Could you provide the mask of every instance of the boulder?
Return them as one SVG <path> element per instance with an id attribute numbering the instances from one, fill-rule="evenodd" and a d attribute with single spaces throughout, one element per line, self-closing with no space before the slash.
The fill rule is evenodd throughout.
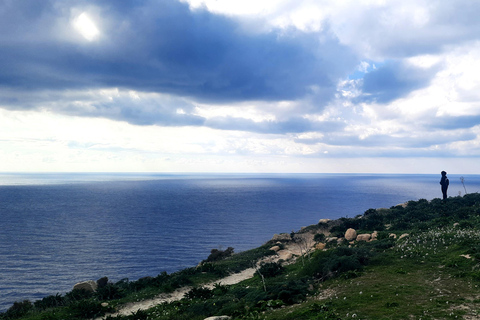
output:
<path id="1" fill-rule="evenodd" d="M 330 222 L 332 220 L 330 219 L 320 219 L 319 222 L 319 224 L 325 224 Z"/>
<path id="2" fill-rule="evenodd" d="M 388 235 L 390 236 L 388 237 L 395 239 L 397 238 L 397 235 L 393 233 L 392 233 Z"/>
<path id="3" fill-rule="evenodd" d="M 293 256 L 292 252 L 291 252 L 287 250 L 281 250 L 277 252 L 279 259 L 286 261 L 291 259 Z"/>
<path id="4" fill-rule="evenodd" d="M 325 243 L 318 243 L 315 245 L 315 249 L 317 250 L 321 250 L 325 249 L 326 245 Z"/>
<path id="5" fill-rule="evenodd" d="M 347 241 L 351 241 L 355 239 L 356 239 L 357 235 L 356 230 L 352 228 L 350 228 L 345 232 L 345 236 L 344 236 Z"/>
<path id="6" fill-rule="evenodd" d="M 275 252 L 278 252 L 280 249 L 280 247 L 278 246 L 274 246 L 269 249 Z"/>
<path id="7" fill-rule="evenodd" d="M 356 241 L 369 241 L 371 238 L 371 234 L 361 234 L 357 235 Z"/>
<path id="8" fill-rule="evenodd" d="M 85 290 L 89 292 L 95 292 L 97 288 L 97 284 L 96 282 L 92 280 L 88 280 L 88 281 L 81 282 L 74 285 L 73 290 Z"/>
<path id="9" fill-rule="evenodd" d="M 99 279 L 98 279 L 96 283 L 97 283 L 97 287 L 98 289 L 106 287 L 108 283 L 108 277 L 103 277 Z"/>
<path id="10" fill-rule="evenodd" d="M 274 234 L 273 238 L 271 239 L 274 241 L 291 241 L 292 239 L 290 235 L 291 234 L 285 233 L 281 233 L 283 234 Z"/>
<path id="11" fill-rule="evenodd" d="M 228 320 L 232 318 L 229 316 L 212 316 L 214 317 L 210 317 L 203 319 L 206 320 Z"/>
<path id="12" fill-rule="evenodd" d="M 410 236 L 409 235 L 408 233 L 406 233 L 402 234 L 399 238 L 400 239 Z"/>
<path id="13" fill-rule="evenodd" d="M 371 240 L 374 241 L 372 240 L 377 240 L 378 234 L 377 230 L 376 232 L 375 230 L 371 235 Z"/>
<path id="14" fill-rule="evenodd" d="M 338 237 L 327 237 L 326 240 L 328 242 L 338 241 Z"/>

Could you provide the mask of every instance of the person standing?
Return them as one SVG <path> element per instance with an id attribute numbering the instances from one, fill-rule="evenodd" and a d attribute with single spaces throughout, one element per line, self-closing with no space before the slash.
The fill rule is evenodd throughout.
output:
<path id="1" fill-rule="evenodd" d="M 446 198 L 447 200 L 447 191 L 449 184 L 449 180 L 446 175 L 446 173 L 447 172 L 443 171 L 441 173 L 442 176 L 440 182 L 442 192 L 444 201 Z"/>

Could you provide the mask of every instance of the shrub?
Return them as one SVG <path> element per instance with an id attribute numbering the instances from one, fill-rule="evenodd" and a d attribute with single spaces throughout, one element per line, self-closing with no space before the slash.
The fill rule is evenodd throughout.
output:
<path id="1" fill-rule="evenodd" d="M 17 319 L 24 316 L 25 315 L 34 308 L 32 304 L 29 300 L 25 300 L 21 302 L 14 302 L 14 304 L 5 312 L 6 319 Z"/>
<path id="2" fill-rule="evenodd" d="M 285 268 L 279 263 L 272 262 L 270 263 L 266 263 L 261 265 L 257 272 L 258 273 L 262 275 L 266 278 L 269 278 L 277 276 L 281 274 L 285 271 Z"/>
<path id="3" fill-rule="evenodd" d="M 53 308 L 61 306 L 64 306 L 66 303 L 66 299 L 59 294 L 55 294 L 57 295 L 51 295 L 44 298 L 40 300 L 35 301 L 34 304 L 35 308 L 42 310 L 48 309 L 49 308 Z"/>
<path id="4" fill-rule="evenodd" d="M 317 233 L 319 234 L 315 234 L 314 239 L 315 242 L 323 242 L 327 239 L 326 238 L 325 234 L 321 233 Z"/>
<path id="5" fill-rule="evenodd" d="M 120 287 L 110 283 L 109 283 L 102 287 L 99 287 L 96 292 L 96 297 L 100 300 L 110 300 L 122 298 L 126 295 Z"/>
<path id="6" fill-rule="evenodd" d="M 208 257 L 206 261 L 209 262 L 222 260 L 230 256 L 234 253 L 234 248 L 230 247 L 229 246 L 226 250 L 222 251 L 223 250 L 213 249 L 212 248 L 211 253 Z"/>
<path id="7" fill-rule="evenodd" d="M 101 305 L 100 303 L 92 300 L 84 300 L 71 304 L 69 308 L 73 316 L 76 317 L 86 319 L 92 318 L 103 315 L 105 313 L 105 309 Z"/>
<path id="8" fill-rule="evenodd" d="M 361 270 L 364 265 L 366 265 L 371 255 L 365 248 L 359 248 L 340 247 L 327 251 L 323 251 L 317 252 L 313 255 L 311 260 L 305 266 L 301 273 L 306 276 L 312 276 L 321 279 L 329 278 L 349 271 L 354 271 Z"/>
<path id="9" fill-rule="evenodd" d="M 307 295 L 309 286 L 307 282 L 300 280 L 292 280 L 275 287 L 271 288 L 271 295 L 269 298 L 272 300 L 280 300 L 289 305 L 297 303 L 303 301 Z"/>
<path id="10" fill-rule="evenodd" d="M 65 298 L 67 302 L 67 303 L 71 303 L 82 300 L 90 298 L 93 296 L 93 293 L 85 290 L 83 289 L 75 289 L 71 291 L 67 293 L 66 292 Z"/>
<path id="11" fill-rule="evenodd" d="M 211 298 L 212 296 L 213 298 L 213 291 L 207 288 L 203 287 L 195 287 L 190 290 L 190 291 L 186 293 L 185 297 L 188 299 L 192 300 L 197 299 L 206 300 Z"/>

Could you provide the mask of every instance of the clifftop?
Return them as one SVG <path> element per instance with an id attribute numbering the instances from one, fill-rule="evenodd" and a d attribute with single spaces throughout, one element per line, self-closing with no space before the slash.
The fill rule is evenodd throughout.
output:
<path id="1" fill-rule="evenodd" d="M 27 301 L 15 303 L 6 313 L 0 315 L 0 319 L 54 320 L 59 319 L 91 319 L 110 312 L 106 319 L 150 319 L 154 320 L 173 319 L 205 319 L 212 316 L 224 316 L 230 319 L 424 319 L 479 319 L 480 300 L 480 194 L 469 194 L 462 197 L 453 197 L 443 201 L 439 199 L 412 201 L 386 209 L 370 209 L 360 216 L 329 221 L 322 220 L 317 224 L 303 228 L 299 231 L 275 236 L 262 247 L 212 260 L 208 259 L 196 267 L 169 274 L 164 273 L 134 281 L 123 280 L 114 284 L 106 281 L 93 292 L 74 290 L 66 294 L 47 297 L 33 303 Z M 134 306 L 140 301 L 157 301 L 146 305 L 145 310 L 125 309 L 125 305 Z M 184 293 L 176 299 L 153 300 L 175 294 L 178 290 Z M 246 275 L 233 281 L 221 281 L 233 274 Z M 115 313 L 117 309 L 130 312 Z"/>

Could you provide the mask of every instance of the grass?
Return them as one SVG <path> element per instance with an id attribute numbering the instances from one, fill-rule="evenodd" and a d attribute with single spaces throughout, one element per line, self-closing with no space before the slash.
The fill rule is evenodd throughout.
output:
<path id="1" fill-rule="evenodd" d="M 130 315 L 109 319 L 130 320 L 204 319 L 213 315 L 228 315 L 235 319 L 295 320 L 380 319 L 477 319 L 480 307 L 480 194 L 470 194 L 463 197 L 455 197 L 443 202 L 439 199 L 410 201 L 405 208 L 400 206 L 379 210 L 369 209 L 364 216 L 339 219 L 330 225 L 331 232 L 340 236 L 348 227 L 367 233 L 378 231 L 378 241 L 349 243 L 343 242 L 325 251 L 319 250 L 293 264 L 283 266 L 268 264 L 260 269 L 263 278 L 258 274 L 253 278 L 232 286 L 218 286 L 212 290 L 203 288 L 203 284 L 241 270 L 251 267 L 254 261 L 273 253 L 270 249 L 272 243 L 216 261 L 205 263 L 200 268 L 189 268 L 169 275 L 164 273 L 154 277 L 111 285 L 113 299 L 108 300 L 109 307 L 100 307 L 101 300 L 98 295 L 83 296 L 72 292 L 64 296 L 52 296 L 45 300 L 45 308 L 38 308 L 39 303 L 22 302 L 15 305 L 5 313 L 0 315 L 0 319 L 49 320 L 72 319 L 89 319 L 111 307 L 152 297 L 162 292 L 170 292 L 176 288 L 187 285 L 194 287 L 183 300 L 159 305 L 153 308 Z M 330 226 L 324 224 L 305 228 L 302 232 L 324 232 Z M 398 237 L 406 233 L 406 237 L 395 240 L 391 237 L 392 232 Z"/>

